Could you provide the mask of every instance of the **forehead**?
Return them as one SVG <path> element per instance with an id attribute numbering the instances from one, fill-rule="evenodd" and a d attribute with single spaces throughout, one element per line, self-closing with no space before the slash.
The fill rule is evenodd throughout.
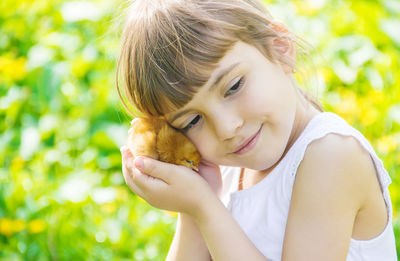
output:
<path id="1" fill-rule="evenodd" d="M 245 62 L 246 60 L 250 58 L 249 55 L 251 55 L 254 48 L 254 47 L 248 44 L 241 41 L 236 42 L 229 51 L 227 51 L 223 58 L 222 58 L 218 64 L 217 68 L 212 72 L 210 79 L 210 81 L 206 83 L 206 85 L 210 82 L 211 82 L 213 78 L 217 77 L 220 71 L 228 67 L 233 64 Z"/>

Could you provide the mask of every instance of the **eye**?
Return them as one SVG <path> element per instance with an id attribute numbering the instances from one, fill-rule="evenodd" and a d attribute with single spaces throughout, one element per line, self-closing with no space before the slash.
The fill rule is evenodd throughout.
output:
<path id="1" fill-rule="evenodd" d="M 180 130 L 184 131 L 182 132 L 187 132 L 187 131 L 198 123 L 202 116 L 201 115 L 197 115 L 190 123 Z"/>
<path id="2" fill-rule="evenodd" d="M 243 84 L 243 77 L 242 77 L 227 91 L 224 95 L 224 97 L 226 97 L 236 92 L 240 89 Z"/>

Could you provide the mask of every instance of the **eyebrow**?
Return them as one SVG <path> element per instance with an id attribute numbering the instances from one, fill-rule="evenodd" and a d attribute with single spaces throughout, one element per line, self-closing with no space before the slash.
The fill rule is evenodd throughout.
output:
<path id="1" fill-rule="evenodd" d="M 226 75 L 240 64 L 241 63 L 237 62 L 227 67 L 222 69 L 218 72 L 216 77 L 214 77 L 214 79 L 210 84 L 210 88 L 209 86 L 208 92 L 211 92 L 215 87 L 219 85 L 221 81 Z M 186 109 L 176 114 L 171 120 L 171 122 L 174 122 L 175 120 L 183 115 L 188 111 L 190 110 Z"/>
<path id="2" fill-rule="evenodd" d="M 216 85 L 217 86 L 218 86 L 220 82 L 226 75 L 240 64 L 239 62 L 238 62 L 220 70 L 215 78 L 215 80 L 214 81 L 210 83 L 210 86 L 209 91 L 212 91 Z"/>

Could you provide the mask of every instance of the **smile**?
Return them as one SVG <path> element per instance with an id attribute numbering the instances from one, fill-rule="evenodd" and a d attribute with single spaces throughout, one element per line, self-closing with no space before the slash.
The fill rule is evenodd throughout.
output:
<path id="1" fill-rule="evenodd" d="M 263 125 L 261 125 L 260 129 L 252 136 L 247 140 L 246 140 L 232 153 L 239 154 L 243 154 L 253 149 L 257 143 L 262 129 Z"/>

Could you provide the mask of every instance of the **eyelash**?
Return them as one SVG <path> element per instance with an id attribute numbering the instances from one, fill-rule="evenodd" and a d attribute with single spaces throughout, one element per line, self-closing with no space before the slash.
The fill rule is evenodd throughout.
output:
<path id="1" fill-rule="evenodd" d="M 244 80 L 242 76 L 224 95 L 224 98 L 237 92 L 242 86 L 244 82 Z M 197 124 L 198 122 L 202 117 L 201 115 L 197 115 L 190 123 L 183 128 L 182 127 L 181 131 L 186 132 L 191 128 Z M 228 94 L 229 90 L 230 91 L 233 90 L 233 92 Z"/>
<path id="2" fill-rule="evenodd" d="M 180 130 L 183 130 L 181 131 L 186 132 L 191 128 L 200 120 L 202 116 L 201 115 L 197 115 L 190 123 Z"/>
<path id="3" fill-rule="evenodd" d="M 232 94 L 232 93 L 228 94 L 228 92 L 232 90 L 234 91 L 233 94 L 234 93 L 239 90 L 242 86 L 244 82 L 244 78 L 242 76 L 229 90 L 225 93 L 224 97 L 226 97 Z"/>

